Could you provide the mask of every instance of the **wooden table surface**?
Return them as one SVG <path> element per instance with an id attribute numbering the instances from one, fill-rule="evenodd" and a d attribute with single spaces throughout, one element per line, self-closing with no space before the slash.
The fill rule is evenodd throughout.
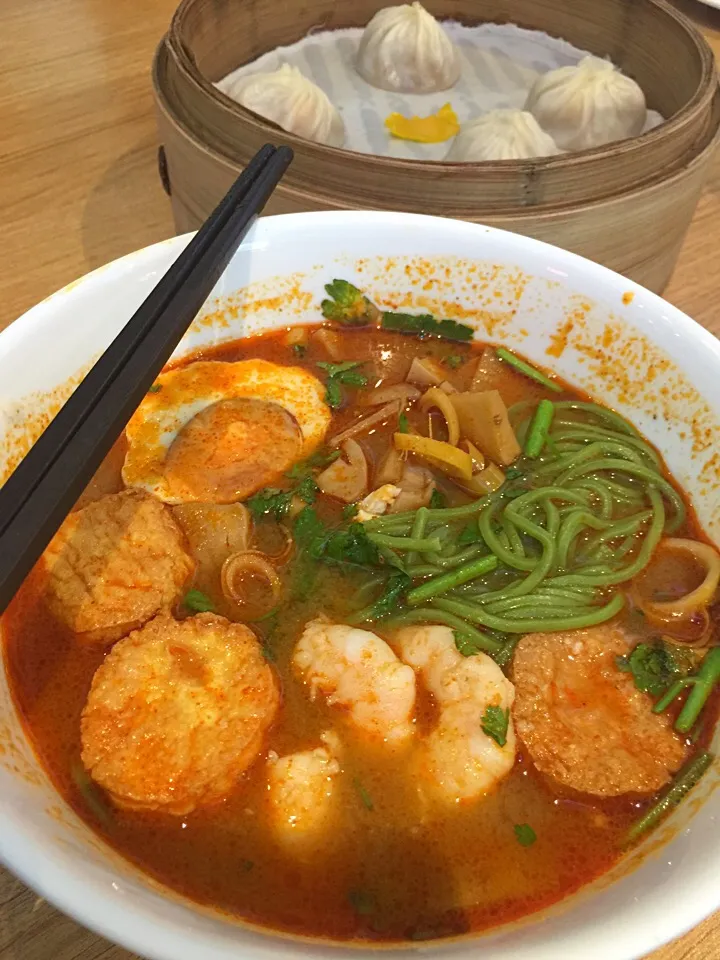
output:
<path id="1" fill-rule="evenodd" d="M 167 26 L 177 0 L 0 0 L 0 287 L 0 330 L 41 298 L 93 268 L 137 248 L 172 235 L 171 211 L 157 178 L 155 129 L 149 70 L 154 48 Z M 133 960 L 129 952 L 113 946 L 56 912 L 0 867 L 0 957 L 4 960 Z M 720 154 L 690 228 L 677 269 L 665 296 L 720 336 L 720 272 L 716 266 L 716 249 L 720 244 Z M 720 913 L 684 938 L 652 955 L 652 960 L 716 960 L 720 955 Z M 674 0 L 701 27 L 720 58 L 720 13 L 690 0 Z"/>

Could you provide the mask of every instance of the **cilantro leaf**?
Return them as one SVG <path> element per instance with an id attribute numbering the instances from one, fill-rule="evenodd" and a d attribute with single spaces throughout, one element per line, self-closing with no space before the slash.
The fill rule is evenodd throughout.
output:
<path id="1" fill-rule="evenodd" d="M 333 410 L 340 408 L 343 402 L 343 394 L 341 389 L 337 382 L 331 378 L 326 381 L 325 403 Z"/>
<path id="2" fill-rule="evenodd" d="M 315 502 L 319 487 L 311 475 L 307 475 L 299 484 L 295 490 L 295 494 L 307 504 L 312 504 Z"/>
<path id="3" fill-rule="evenodd" d="M 295 355 L 298 359 L 302 359 L 306 355 L 307 349 L 307 345 L 297 343 L 292 346 L 292 350 Z"/>
<path id="4" fill-rule="evenodd" d="M 507 742 L 507 735 L 509 720 L 509 710 L 504 710 L 500 707 L 493 705 L 489 705 L 486 709 L 481 721 L 481 728 L 486 735 L 490 737 L 502 748 Z"/>
<path id="5" fill-rule="evenodd" d="M 284 474 L 289 479 L 299 480 L 303 479 L 311 470 L 318 468 L 324 468 L 339 458 L 341 454 L 341 450 L 334 450 L 327 453 L 320 451 L 313 454 L 308 458 L 293 465 L 293 467 Z"/>
<path id="6" fill-rule="evenodd" d="M 428 314 L 415 315 L 395 312 L 383 312 L 380 326 L 384 329 L 419 336 L 435 336 L 456 341 L 469 341 L 473 339 L 474 331 L 472 327 L 448 319 L 439 320 Z"/>
<path id="7" fill-rule="evenodd" d="M 355 387 L 365 387 L 369 379 L 357 369 L 363 365 L 364 361 L 347 361 L 340 363 L 333 363 L 325 361 L 320 361 L 316 364 L 327 373 L 325 402 L 333 409 L 339 408 L 343 401 L 343 394 L 340 385 Z"/>
<path id="8" fill-rule="evenodd" d="M 186 593 L 183 599 L 183 605 L 188 609 L 197 612 L 215 612 L 216 607 L 212 600 L 205 594 L 201 590 L 193 589 Z"/>
<path id="9" fill-rule="evenodd" d="M 456 369 L 464 362 L 464 358 L 462 356 L 455 354 L 447 356 L 444 360 L 445 364 L 449 366 L 452 369 Z"/>
<path id="10" fill-rule="evenodd" d="M 665 644 L 659 642 L 653 645 L 644 643 L 638 644 L 629 655 L 616 657 L 617 668 L 623 672 L 628 672 L 632 674 L 636 688 L 655 697 L 660 696 L 668 687 L 673 680 L 687 672 L 678 662 Z"/>
<path id="11" fill-rule="evenodd" d="M 431 495 L 429 504 L 431 509 L 444 509 L 447 505 L 447 499 L 443 492 L 437 488 L 434 488 Z"/>
<path id="12" fill-rule="evenodd" d="M 409 433 L 409 424 L 407 416 L 404 412 L 400 412 L 398 419 L 398 432 L 403 433 Z"/>
<path id="13" fill-rule="evenodd" d="M 338 530 L 330 532 L 323 540 L 319 553 L 315 553 L 316 558 L 332 562 L 347 563 L 360 566 L 374 566 L 379 565 L 381 558 L 377 546 L 370 540 L 362 523 L 352 522 L 347 530 Z"/>
<path id="14" fill-rule="evenodd" d="M 340 279 L 334 279 L 324 287 L 330 299 L 323 300 L 321 304 L 321 310 L 324 317 L 344 325 L 355 326 L 373 323 L 378 319 L 380 312 L 376 306 L 355 286 L 348 281 Z"/>
<path id="15" fill-rule="evenodd" d="M 295 518 L 293 528 L 293 534 L 295 539 L 299 546 L 303 547 L 307 546 L 327 531 L 322 521 L 318 518 L 316 511 L 309 506 L 302 509 Z"/>
<path id="16" fill-rule="evenodd" d="M 518 467 L 511 465 L 505 469 L 505 474 L 506 480 L 513 480 L 518 479 L 524 476 L 524 471 Z"/>
<path id="17" fill-rule="evenodd" d="M 368 622 L 383 618 L 396 612 L 403 596 L 412 583 L 411 577 L 401 571 L 393 572 L 385 583 L 382 593 L 370 606 L 363 610 L 361 622 Z"/>
<path id="18" fill-rule="evenodd" d="M 537 841 L 537 836 L 535 832 L 529 824 L 518 824 L 513 827 L 517 841 L 524 847 L 528 847 L 533 845 Z"/>
<path id="19" fill-rule="evenodd" d="M 283 491 L 277 488 L 268 487 L 261 490 L 246 501 L 246 505 L 255 519 L 260 519 L 265 516 L 272 515 L 278 522 L 288 513 L 293 495 L 291 491 Z"/>
<path id="20" fill-rule="evenodd" d="M 483 538 L 478 529 L 476 522 L 469 522 L 460 533 L 457 540 L 457 545 L 470 545 L 483 542 Z"/>
<path id="21" fill-rule="evenodd" d="M 347 361 L 337 364 L 329 362 L 320 361 L 316 364 L 326 371 L 329 377 L 344 385 L 355 386 L 367 386 L 368 378 L 357 369 L 363 365 L 365 361 Z"/>
<path id="22" fill-rule="evenodd" d="M 348 503 L 343 507 L 342 512 L 342 518 L 346 520 L 354 518 L 357 515 L 359 508 L 357 503 Z"/>

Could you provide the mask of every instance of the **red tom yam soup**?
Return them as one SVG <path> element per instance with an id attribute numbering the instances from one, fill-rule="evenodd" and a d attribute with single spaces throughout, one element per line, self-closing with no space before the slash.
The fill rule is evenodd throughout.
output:
<path id="1" fill-rule="evenodd" d="M 704 537 L 658 454 L 627 421 L 505 350 L 471 342 L 472 330 L 452 321 L 380 312 L 349 283 L 333 281 L 319 323 L 225 344 L 163 372 L 9 608 L 4 621 L 11 689 L 36 751 L 63 797 L 110 845 L 150 875 L 190 898 L 273 930 L 343 941 L 399 942 L 475 933 L 555 903 L 606 871 L 694 785 L 712 760 L 708 748 L 717 713 L 719 556 Z"/>

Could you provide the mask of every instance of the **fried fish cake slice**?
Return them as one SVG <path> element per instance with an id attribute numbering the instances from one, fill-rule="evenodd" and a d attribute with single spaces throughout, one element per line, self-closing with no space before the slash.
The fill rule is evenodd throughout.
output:
<path id="1" fill-rule="evenodd" d="M 104 497 L 69 515 L 45 551 L 41 563 L 46 575 L 45 595 L 51 612 L 84 642 L 110 642 L 124 636 L 162 611 L 167 611 L 179 598 L 196 566 L 187 549 L 184 535 L 167 506 L 141 491 L 125 491 Z"/>
<path id="2" fill-rule="evenodd" d="M 669 781 L 686 756 L 686 749 L 665 715 L 652 714 L 652 700 L 636 688 L 632 677 L 618 669 L 614 658 L 631 652 L 629 639 L 617 624 L 608 623 L 590 629 L 526 635 L 517 645 L 512 666 L 516 697 L 513 709 L 516 730 L 538 770 L 573 790 L 601 796 L 654 792 Z"/>
<path id="3" fill-rule="evenodd" d="M 184 815 L 199 806 L 223 799 L 257 757 L 265 735 L 278 711 L 280 696 L 274 672 L 263 655 L 260 643 L 249 628 L 213 614 L 200 614 L 180 622 L 162 614 L 115 645 L 96 672 L 81 720 L 82 761 L 92 778 L 107 791 L 120 807 L 157 810 Z"/>

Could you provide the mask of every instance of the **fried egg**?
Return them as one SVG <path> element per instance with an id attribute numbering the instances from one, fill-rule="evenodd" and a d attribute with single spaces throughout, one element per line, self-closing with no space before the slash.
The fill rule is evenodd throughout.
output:
<path id="1" fill-rule="evenodd" d="M 200 361 L 162 373 L 125 428 L 128 447 L 122 473 L 126 486 L 144 489 L 167 503 L 195 501 L 226 503 L 239 501 L 277 480 L 294 463 L 309 456 L 323 440 L 332 415 L 324 400 L 325 390 L 321 382 L 305 370 L 257 359 L 234 362 Z"/>

